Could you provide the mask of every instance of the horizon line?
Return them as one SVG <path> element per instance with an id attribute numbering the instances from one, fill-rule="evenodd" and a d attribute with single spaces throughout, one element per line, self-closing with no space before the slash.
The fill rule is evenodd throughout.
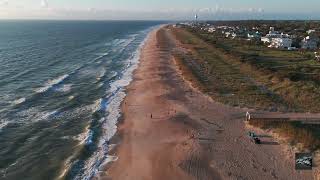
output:
<path id="1" fill-rule="evenodd" d="M 179 22 L 184 21 L 191 22 L 196 20 L 186 19 L 185 20 L 181 19 L 172 20 L 166 19 L 153 19 L 155 20 L 149 19 L 71 19 L 58 19 L 42 18 L 44 19 L 38 18 L 0 18 L 0 21 L 155 21 L 153 22 L 158 21 L 175 22 Z M 215 21 L 320 21 L 320 17 L 319 19 L 208 19 L 198 20 L 198 22 Z"/>

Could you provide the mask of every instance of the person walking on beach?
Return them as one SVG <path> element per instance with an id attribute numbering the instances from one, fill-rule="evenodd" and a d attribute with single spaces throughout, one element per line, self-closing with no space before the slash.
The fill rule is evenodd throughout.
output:
<path id="1" fill-rule="evenodd" d="M 152 112 L 150 116 L 152 120 L 153 117 Z"/>

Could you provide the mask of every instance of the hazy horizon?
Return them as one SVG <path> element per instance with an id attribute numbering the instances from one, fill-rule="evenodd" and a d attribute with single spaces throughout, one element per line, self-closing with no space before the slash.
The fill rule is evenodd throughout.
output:
<path id="1" fill-rule="evenodd" d="M 192 20 L 197 13 L 200 20 L 316 20 L 320 19 L 320 13 L 317 8 L 320 6 L 320 2 L 315 0 L 310 0 L 306 3 L 298 0 L 284 0 L 280 2 L 275 0 L 271 0 L 263 2 L 251 0 L 240 0 L 236 2 L 229 0 L 200 0 L 196 2 L 189 0 L 175 0 L 171 1 L 165 0 L 151 0 L 153 1 L 142 0 L 133 2 L 128 0 L 77 0 L 26 0 L 22 1 L 16 0 L 0 0 L 0 19 L 17 19 L 22 20 L 26 19 L 53 20 L 168 20 L 172 21 L 183 20 Z"/>

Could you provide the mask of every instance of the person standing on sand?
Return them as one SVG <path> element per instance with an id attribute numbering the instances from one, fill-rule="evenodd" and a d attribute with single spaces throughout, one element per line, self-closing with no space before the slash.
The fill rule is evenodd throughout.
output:
<path id="1" fill-rule="evenodd" d="M 152 120 L 153 117 L 152 112 L 150 116 Z"/>

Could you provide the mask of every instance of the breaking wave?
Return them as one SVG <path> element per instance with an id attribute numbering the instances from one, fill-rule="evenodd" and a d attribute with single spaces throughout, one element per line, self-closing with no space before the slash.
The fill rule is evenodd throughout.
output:
<path id="1" fill-rule="evenodd" d="M 118 120 L 121 116 L 121 104 L 124 99 L 126 95 L 125 88 L 129 85 L 133 78 L 132 77 L 133 71 L 137 68 L 139 61 L 140 56 L 140 52 L 147 38 L 145 38 L 136 51 L 127 61 L 129 67 L 122 73 L 122 78 L 115 81 L 110 84 L 110 88 L 107 92 L 108 96 L 104 98 L 99 99 L 95 104 L 95 111 L 105 111 L 106 117 L 100 119 L 101 128 L 102 134 L 97 144 L 97 151 L 93 152 L 92 156 L 87 159 L 84 165 L 82 173 L 78 174 L 74 179 L 84 179 L 88 180 L 97 175 L 102 167 L 107 163 L 117 160 L 117 157 L 107 155 L 111 146 L 109 142 L 114 135 L 116 134 L 117 130 L 117 126 Z"/>
<path id="2" fill-rule="evenodd" d="M 70 76 L 67 74 L 65 75 L 59 76 L 58 78 L 50 80 L 46 83 L 44 87 L 39 88 L 35 91 L 38 93 L 42 93 L 47 91 L 52 88 L 52 87 L 61 83 Z"/>
<path id="3" fill-rule="evenodd" d="M 26 101 L 26 98 L 20 98 L 18 99 L 13 101 L 13 103 L 14 105 L 18 105 Z"/>

